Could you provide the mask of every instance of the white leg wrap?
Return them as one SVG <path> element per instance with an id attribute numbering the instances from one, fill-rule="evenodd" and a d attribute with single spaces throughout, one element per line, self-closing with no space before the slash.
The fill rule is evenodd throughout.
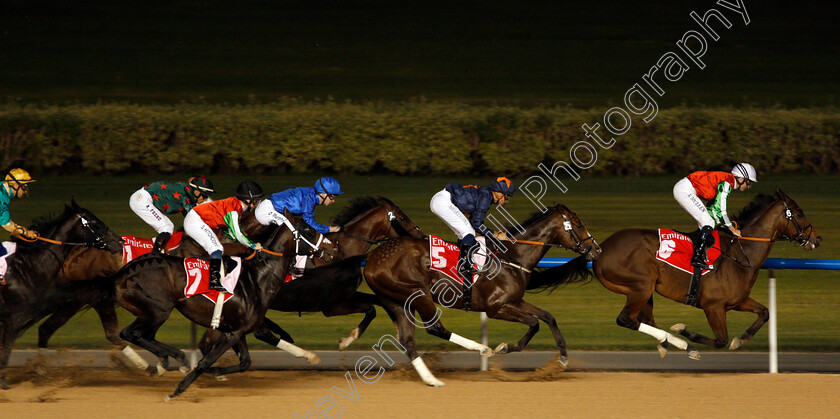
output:
<path id="1" fill-rule="evenodd" d="M 137 368 L 144 370 L 148 368 L 148 363 L 133 350 L 130 346 L 126 346 L 122 351 L 122 352 L 130 361 L 134 363 Z"/>
<path id="2" fill-rule="evenodd" d="M 687 343 L 683 340 L 672 335 L 663 330 L 653 327 L 643 323 L 640 324 L 638 331 L 649 335 L 661 342 L 667 341 L 671 344 L 678 348 L 683 350 L 687 349 Z"/>
<path id="3" fill-rule="evenodd" d="M 426 384 L 431 386 L 440 387 L 444 386 L 444 383 L 436 378 L 431 372 L 425 364 L 421 357 L 417 357 L 411 362 L 415 369 Z"/>
<path id="4" fill-rule="evenodd" d="M 303 349 L 295 345 L 281 339 L 279 343 L 276 346 L 277 348 L 287 352 L 298 358 L 305 358 L 310 361 L 316 358 L 315 354 L 309 351 Z"/>
<path id="5" fill-rule="evenodd" d="M 222 314 L 222 310 L 224 302 L 225 294 L 224 292 L 219 292 L 215 305 L 214 310 L 211 321 L 211 329 L 217 329 L 220 324 L 220 319 Z"/>
<path id="6" fill-rule="evenodd" d="M 474 341 L 463 337 L 454 333 L 452 333 L 449 339 L 449 341 L 461 346 L 467 349 L 481 351 L 488 347 L 484 346 L 486 345 L 482 345 Z"/>

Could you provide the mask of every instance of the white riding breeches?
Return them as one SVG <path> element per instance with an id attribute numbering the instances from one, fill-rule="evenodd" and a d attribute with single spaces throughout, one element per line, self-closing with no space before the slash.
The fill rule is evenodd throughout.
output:
<path id="1" fill-rule="evenodd" d="M 715 223 L 702 201 L 696 194 L 696 191 L 688 178 L 684 178 L 675 184 L 673 191 L 674 197 L 680 205 L 683 208 L 696 220 L 700 228 L 707 226 L 714 227 Z"/>
<path id="2" fill-rule="evenodd" d="M 158 234 L 163 233 L 172 233 L 174 230 L 174 225 L 168 217 L 154 206 L 152 197 L 146 190 L 141 188 L 132 195 L 129 202 L 130 208 L 145 222 L 156 230 Z"/>
<path id="3" fill-rule="evenodd" d="M 450 193 L 444 189 L 435 194 L 430 201 L 430 208 L 433 213 L 443 220 L 446 225 L 456 234 L 459 240 L 470 234 L 476 237 L 476 232 L 469 222 L 465 215 L 452 203 Z M 479 236 L 475 239 L 479 243 L 480 249 L 474 256 L 473 260 L 481 267 L 486 260 L 487 250 L 484 236 Z"/>
<path id="4" fill-rule="evenodd" d="M 208 254 L 212 254 L 215 251 L 223 251 L 223 247 L 216 234 L 201 218 L 196 212 L 190 211 L 184 219 L 184 230 L 185 234 L 192 238 L 208 252 Z"/>
<path id="5" fill-rule="evenodd" d="M 260 224 L 267 226 L 273 224 L 280 226 L 286 225 L 291 231 L 295 231 L 293 224 L 282 214 L 275 210 L 272 201 L 267 199 L 258 204 L 255 210 L 255 217 Z"/>

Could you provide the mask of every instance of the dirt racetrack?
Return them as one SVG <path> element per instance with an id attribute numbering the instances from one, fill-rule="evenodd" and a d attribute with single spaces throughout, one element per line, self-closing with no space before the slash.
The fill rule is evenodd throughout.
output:
<path id="1" fill-rule="evenodd" d="M 436 375 L 447 384 L 442 389 L 424 386 L 412 370 L 386 371 L 379 381 L 369 384 L 363 383 L 350 372 L 355 392 L 343 372 L 331 371 L 250 371 L 221 382 L 209 376 L 202 377 L 180 398 L 165 403 L 164 396 L 172 392 L 183 375 L 171 371 L 162 377 L 150 377 L 128 369 L 58 368 L 37 368 L 31 367 L 9 370 L 11 390 L 0 392 L 0 418 L 194 418 L 237 417 L 258 418 L 309 417 L 379 418 L 446 417 L 658 417 L 840 417 L 840 374 L 692 374 L 684 373 L 562 372 L 546 369 L 529 372 L 441 372 Z M 320 399 L 320 417 L 315 410 Z"/>

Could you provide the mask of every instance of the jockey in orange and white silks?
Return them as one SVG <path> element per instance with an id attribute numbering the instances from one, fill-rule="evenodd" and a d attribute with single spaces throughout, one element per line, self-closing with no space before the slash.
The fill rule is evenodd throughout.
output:
<path id="1" fill-rule="evenodd" d="M 156 230 L 158 234 L 152 251 L 163 251 L 174 230 L 174 225 L 167 215 L 178 213 L 186 214 L 197 205 L 211 201 L 208 195 L 214 193 L 213 183 L 204 176 L 190 177 L 187 182 L 168 182 L 162 181 L 151 183 L 136 191 L 130 198 L 129 205 L 133 212 L 138 215 L 141 219 Z"/>
<path id="2" fill-rule="evenodd" d="M 209 287 L 214 290 L 223 291 L 221 280 L 223 276 L 221 259 L 223 254 L 223 248 L 216 231 L 221 230 L 230 238 L 244 245 L 256 250 L 263 249 L 259 243 L 253 243 L 241 230 L 239 222 L 240 214 L 255 208 L 263 194 L 261 187 L 253 181 L 244 181 L 237 187 L 235 196 L 196 206 L 188 212 L 184 220 L 184 231 L 186 235 L 192 238 L 207 251 L 210 256 L 210 282 Z"/>
<path id="3" fill-rule="evenodd" d="M 433 196 L 430 202 L 430 208 L 432 212 L 443 220 L 446 224 L 457 236 L 462 260 L 466 260 L 470 248 L 478 241 L 480 247 L 479 252 L 483 255 L 487 254 L 485 242 L 483 236 L 476 240 L 476 231 L 482 231 L 484 235 L 492 234 L 501 240 L 507 239 L 503 232 L 495 233 L 484 225 L 485 217 L 492 204 L 505 205 L 516 190 L 511 181 L 505 177 L 499 177 L 487 187 L 481 187 L 473 185 L 463 186 L 452 182 Z M 461 273 L 465 278 L 470 277 L 476 272 L 471 263 L 460 263 Z M 469 220 L 465 215 L 469 214 Z"/>
<path id="4" fill-rule="evenodd" d="M 706 249 L 709 244 L 712 230 L 717 223 L 721 223 L 730 229 L 735 236 L 740 236 L 740 232 L 731 222 L 727 213 L 727 197 L 732 190 L 746 191 L 750 188 L 751 184 L 757 182 L 756 168 L 747 163 L 737 163 L 729 173 L 718 171 L 700 171 L 694 172 L 677 182 L 673 189 L 674 196 L 678 203 L 698 222 L 700 233 L 692 260 L 693 266 L 706 268 Z M 713 201 L 708 209 L 701 200 Z"/>

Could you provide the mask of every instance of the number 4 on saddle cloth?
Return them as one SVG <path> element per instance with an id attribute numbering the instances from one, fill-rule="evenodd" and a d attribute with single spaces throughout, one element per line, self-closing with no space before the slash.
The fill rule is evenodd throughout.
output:
<path id="1" fill-rule="evenodd" d="M 694 268 L 690 263 L 693 252 L 693 241 L 688 235 L 669 229 L 659 229 L 659 249 L 656 255 L 657 259 L 667 264 L 690 274 L 694 274 Z M 720 246 L 710 245 L 707 250 L 707 263 L 712 266 L 721 254 Z M 716 243 L 719 243 L 719 232 L 716 230 L 711 233 Z M 702 270 L 702 276 L 711 271 L 708 270 Z"/>
<path id="2" fill-rule="evenodd" d="M 460 256 L 459 247 L 455 244 L 447 242 L 437 236 L 429 235 L 430 255 L 430 269 L 441 272 L 459 283 L 464 283 L 463 278 L 458 272 L 458 265 Z M 481 270 L 486 262 L 487 257 L 476 252 L 472 258 L 473 265 L 477 270 Z M 471 282 L 475 284 L 478 274 L 474 274 Z"/>
<path id="3" fill-rule="evenodd" d="M 209 259 L 191 258 L 184 258 L 184 266 L 187 277 L 187 281 L 184 292 L 187 298 L 197 295 L 201 295 L 207 298 L 214 304 L 217 300 L 220 291 L 210 290 L 208 286 L 209 282 Z M 241 271 L 242 260 L 238 257 L 231 257 L 225 256 L 223 259 L 225 267 L 225 272 L 230 272 L 220 281 L 226 291 L 224 301 L 225 302 L 231 299 Z"/>

